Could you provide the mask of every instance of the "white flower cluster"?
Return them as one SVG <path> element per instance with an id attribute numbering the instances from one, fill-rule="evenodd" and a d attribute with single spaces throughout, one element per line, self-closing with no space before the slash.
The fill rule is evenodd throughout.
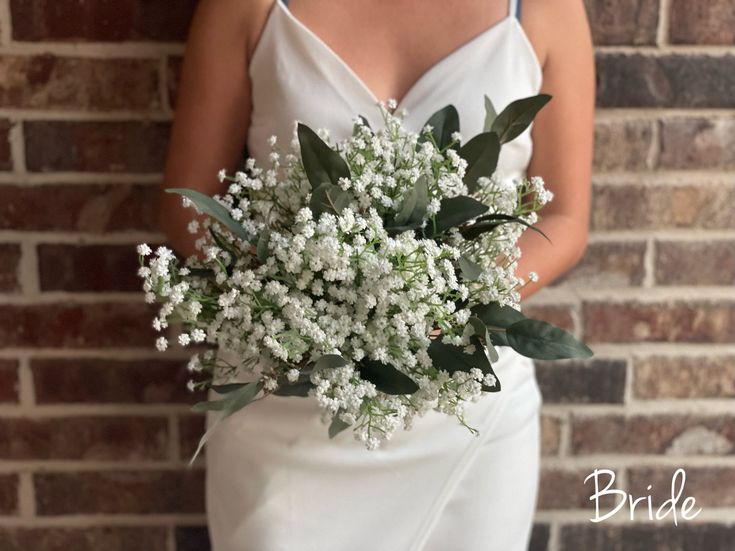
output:
<path id="1" fill-rule="evenodd" d="M 253 239 L 241 241 L 212 219 L 204 222 L 205 233 L 197 241 L 200 257 L 190 256 L 183 266 L 169 249 L 138 246 L 146 300 L 162 304 L 153 326 L 161 332 L 174 320 L 185 327 L 175 340 L 182 346 L 204 343 L 233 353 L 240 363 L 231 365 L 211 350 L 193 356 L 188 368 L 200 380 L 190 383 L 190 389 L 205 389 L 212 385 L 232 381 L 247 372 L 261 378 L 266 393 L 291 384 L 307 381 L 327 420 L 336 418 L 352 427 L 356 437 L 372 450 L 431 408 L 455 416 L 463 423 L 463 405 L 480 397 L 482 385 L 495 386 L 495 377 L 477 369 L 450 373 L 434 366 L 428 352 L 431 330 L 441 328 L 443 342 L 471 350 L 470 309 L 459 304 L 486 304 L 496 301 L 518 307 L 520 279 L 514 274 L 520 252 L 515 244 L 524 228 L 521 224 L 504 224 L 476 239 L 467 241 L 455 229 L 441 239 L 425 238 L 411 231 L 393 234 L 386 229 L 386 215 L 397 211 L 418 178 L 427 177 L 430 193 L 427 219 L 437 214 L 442 199 L 469 194 L 463 180 L 467 163 L 451 148 L 442 151 L 431 141 L 403 128 L 402 118 L 383 109 L 385 128 L 374 132 L 357 117 L 353 136 L 336 146 L 349 167 L 351 178 L 341 178 L 338 185 L 354 199 L 338 212 L 323 212 L 317 218 L 309 207 L 312 189 L 303 166 L 296 136 L 290 152 L 279 152 L 271 138 L 270 168 L 257 167 L 252 159 L 232 177 L 221 171 L 220 180 L 230 182 L 226 194 L 215 198 Z M 552 197 L 540 179 L 512 182 L 481 177 L 475 197 L 490 207 L 488 212 L 518 216 L 533 224 L 538 208 Z M 359 364 L 365 360 L 389 364 L 418 384 L 418 390 L 410 395 L 387 394 L 360 376 Z M 476 280 L 464 280 L 457 265 L 461 255 L 483 266 L 483 274 Z M 341 356 L 347 365 L 315 370 L 314 362 L 327 353 Z M 170 344 L 163 336 L 155 343 L 160 351 Z M 194 221 L 188 229 L 195 234 L 202 228 Z M 536 194 L 533 202 L 523 200 L 528 193 Z"/>

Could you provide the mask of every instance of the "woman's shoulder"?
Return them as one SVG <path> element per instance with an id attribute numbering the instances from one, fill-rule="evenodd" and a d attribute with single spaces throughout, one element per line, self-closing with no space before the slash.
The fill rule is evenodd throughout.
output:
<path id="1" fill-rule="evenodd" d="M 249 54 L 254 50 L 271 9 L 276 0 L 200 0 L 197 6 L 193 24 L 202 25 L 216 31 L 221 35 L 226 35 L 241 40 Z"/>
<path id="2" fill-rule="evenodd" d="M 584 0 L 519 0 L 522 4 L 522 20 L 524 28 L 536 50 L 540 61 L 543 66 L 555 50 L 564 49 L 565 43 L 583 43 L 589 34 L 589 26 L 587 20 Z"/>

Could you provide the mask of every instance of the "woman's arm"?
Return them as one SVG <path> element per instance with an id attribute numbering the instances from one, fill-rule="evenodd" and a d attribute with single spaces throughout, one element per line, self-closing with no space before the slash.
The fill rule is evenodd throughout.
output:
<path id="1" fill-rule="evenodd" d="M 176 187 L 195 189 L 209 195 L 224 191 L 217 177 L 219 169 L 234 170 L 243 151 L 250 117 L 250 85 L 248 75 L 248 62 L 254 42 L 252 29 L 264 21 L 269 3 L 238 0 L 201 0 L 198 5 L 189 32 L 182 68 L 174 122 L 171 133 L 163 181 L 161 185 L 159 207 L 160 225 L 173 249 L 184 257 L 195 254 L 194 241 L 196 237 L 188 233 L 187 226 L 193 215 L 193 210 L 183 208 L 180 196 L 163 192 L 165 188 Z"/>
<path id="2" fill-rule="evenodd" d="M 540 220 L 537 225 L 552 240 L 552 245 L 536 232 L 525 230 L 519 242 L 522 254 L 516 274 L 527 280 L 529 271 L 539 274 L 539 282 L 529 282 L 521 291 L 522 298 L 526 298 L 570 269 L 581 259 L 587 245 L 590 203 L 595 91 L 594 55 L 588 22 L 582 0 L 524 0 L 523 25 L 532 37 L 543 37 L 543 79 L 542 92 L 553 95 L 553 99 L 536 117 L 533 128 L 534 153 L 528 169 L 529 176 L 537 175 L 543 177 L 547 188 L 555 194 L 553 200 L 540 211 Z"/>

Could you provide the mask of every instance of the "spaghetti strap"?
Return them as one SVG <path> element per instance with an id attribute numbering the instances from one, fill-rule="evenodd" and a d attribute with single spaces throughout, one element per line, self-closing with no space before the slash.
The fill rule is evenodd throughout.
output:
<path id="1" fill-rule="evenodd" d="M 278 1 L 282 1 L 285 7 L 288 7 L 288 0 L 275 0 Z"/>
<path id="2" fill-rule="evenodd" d="M 509 15 L 513 15 L 518 19 L 519 23 L 521 19 L 521 14 L 522 0 L 509 0 Z"/>

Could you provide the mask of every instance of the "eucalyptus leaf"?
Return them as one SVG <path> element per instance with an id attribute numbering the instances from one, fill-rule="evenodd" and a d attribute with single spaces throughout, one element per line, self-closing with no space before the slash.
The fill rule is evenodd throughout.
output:
<path id="1" fill-rule="evenodd" d="M 486 94 L 484 97 L 485 111 L 485 119 L 483 129 L 484 132 L 487 132 L 491 130 L 493 123 L 497 117 L 497 112 L 492 102 Z"/>
<path id="2" fill-rule="evenodd" d="M 307 380 L 291 383 L 280 383 L 278 388 L 272 393 L 279 396 L 289 396 L 308 397 L 309 390 L 316 387 L 314 384 Z"/>
<path id="3" fill-rule="evenodd" d="M 186 197 L 192 201 L 199 211 L 203 213 L 224 225 L 233 234 L 243 240 L 249 240 L 248 234 L 241 224 L 234 220 L 227 209 L 213 198 L 209 196 L 192 189 L 182 188 L 169 188 L 164 191 L 171 193 L 175 193 Z"/>
<path id="4" fill-rule="evenodd" d="M 433 363 L 435 368 L 444 370 L 451 374 L 457 371 L 469 372 L 472 368 L 478 368 L 484 373 L 492 372 L 492 367 L 483 349 L 482 344 L 479 339 L 475 339 L 475 352 L 472 354 L 466 354 L 462 346 L 458 346 L 444 343 L 442 337 L 440 337 L 432 341 L 427 351 Z"/>
<path id="5" fill-rule="evenodd" d="M 537 113 L 550 101 L 551 96 L 546 94 L 542 94 L 513 101 L 497 116 L 492 125 L 491 130 L 499 136 L 501 145 L 513 140 L 529 127 Z"/>
<path id="6" fill-rule="evenodd" d="M 269 245 L 269 241 L 271 233 L 269 229 L 264 229 L 259 236 L 256 248 L 257 257 L 260 262 L 265 263 L 270 255 Z"/>
<path id="7" fill-rule="evenodd" d="M 350 427 L 350 425 L 339 418 L 337 413 L 333 418 L 330 424 L 328 431 L 329 438 L 331 439 L 344 430 Z"/>
<path id="8" fill-rule="evenodd" d="M 475 223 L 467 227 L 462 228 L 460 232 L 465 239 L 471 240 L 504 224 L 511 223 L 519 223 L 540 234 L 551 243 L 550 238 L 541 230 L 537 227 L 516 216 L 496 213 L 478 218 Z"/>
<path id="9" fill-rule="evenodd" d="M 236 390 L 244 386 L 249 383 L 227 383 L 229 384 L 215 385 L 211 386 L 212 390 L 221 395 L 223 395 Z"/>
<path id="10" fill-rule="evenodd" d="M 333 149 L 326 143 L 310 128 L 299 122 L 297 132 L 303 165 L 308 179 L 314 191 L 321 185 L 326 182 L 337 185 L 340 178 L 350 178 L 350 173 L 348 165 L 338 152 Z"/>
<path id="11" fill-rule="evenodd" d="M 411 189 L 405 196 L 401 209 L 396 216 L 394 222 L 395 226 L 419 227 L 425 217 L 429 202 L 429 195 L 427 179 L 425 175 L 421 175 L 416 181 Z"/>
<path id="12" fill-rule="evenodd" d="M 205 278 L 213 277 L 215 275 L 213 269 L 201 268 L 190 268 L 189 273 L 191 276 Z"/>
<path id="13" fill-rule="evenodd" d="M 485 347 L 485 349 L 488 358 L 491 363 L 499 360 L 499 356 L 497 351 L 494 347 L 491 338 L 490 333 L 482 320 L 475 316 L 471 316 L 468 320 L 468 325 L 472 326 L 474 332 L 482 341 Z"/>
<path id="14" fill-rule="evenodd" d="M 434 219 L 433 232 L 433 236 L 439 235 L 451 228 L 465 223 L 481 215 L 487 211 L 489 207 L 477 200 L 467 196 L 458 196 L 453 198 L 441 199 L 440 208 Z M 431 229 L 431 224 L 427 229 Z"/>
<path id="15" fill-rule="evenodd" d="M 362 123 L 362 126 L 367 127 L 372 133 L 372 129 L 368 121 L 364 116 L 360 115 L 358 115 L 358 117 Z M 356 122 L 353 126 L 353 136 L 356 136 L 360 127 Z"/>
<path id="16" fill-rule="evenodd" d="M 335 354 L 326 354 L 318 358 L 314 364 L 314 370 L 331 369 L 346 366 L 348 363 L 346 359 L 339 355 Z"/>
<path id="17" fill-rule="evenodd" d="M 452 104 L 447 106 L 436 112 L 431 116 L 424 126 L 429 125 L 432 127 L 431 133 L 437 146 L 442 150 L 448 147 L 453 141 L 451 136 L 455 132 L 459 132 L 459 116 L 456 109 Z M 422 134 L 417 142 L 421 143 L 427 140 Z"/>
<path id="18" fill-rule="evenodd" d="M 487 326 L 492 326 L 506 328 L 513 324 L 526 318 L 520 311 L 507 305 L 502 306 L 497 302 L 493 302 L 489 304 L 481 304 L 471 307 L 472 314 L 480 319 Z"/>
<path id="19" fill-rule="evenodd" d="M 405 374 L 401 372 L 391 365 L 373 360 L 362 360 L 358 365 L 359 373 L 362 378 L 374 384 L 378 390 L 391 395 L 411 394 L 417 391 L 419 388 L 418 384 Z"/>
<path id="20" fill-rule="evenodd" d="M 244 384 L 238 388 L 225 394 L 225 397 L 219 400 L 200 402 L 191 407 L 193 412 L 219 411 L 223 411 L 223 418 L 227 417 L 246 406 L 258 393 L 263 388 L 263 384 L 260 380 Z"/>
<path id="21" fill-rule="evenodd" d="M 506 333 L 509 344 L 513 349 L 529 358 L 547 360 L 590 357 L 593 353 L 591 349 L 567 332 L 551 324 L 540 320 L 525 319 L 508 326 Z"/>
<path id="22" fill-rule="evenodd" d="M 329 212 L 333 214 L 340 214 L 345 207 L 353 200 L 351 193 L 342 189 L 335 185 L 326 182 L 315 188 L 312 193 L 309 206 L 316 220 L 323 212 Z"/>
<path id="23" fill-rule="evenodd" d="M 467 161 L 467 167 L 463 181 L 467 185 L 469 193 L 474 193 L 477 188 L 477 180 L 481 177 L 491 177 L 496 170 L 500 151 L 500 142 L 497 134 L 493 132 L 486 132 L 477 135 L 460 148 L 459 155 Z"/>
<path id="24" fill-rule="evenodd" d="M 458 262 L 461 272 L 465 280 L 471 281 L 475 281 L 479 279 L 483 272 L 483 270 L 481 266 L 465 256 L 461 256 Z"/>

